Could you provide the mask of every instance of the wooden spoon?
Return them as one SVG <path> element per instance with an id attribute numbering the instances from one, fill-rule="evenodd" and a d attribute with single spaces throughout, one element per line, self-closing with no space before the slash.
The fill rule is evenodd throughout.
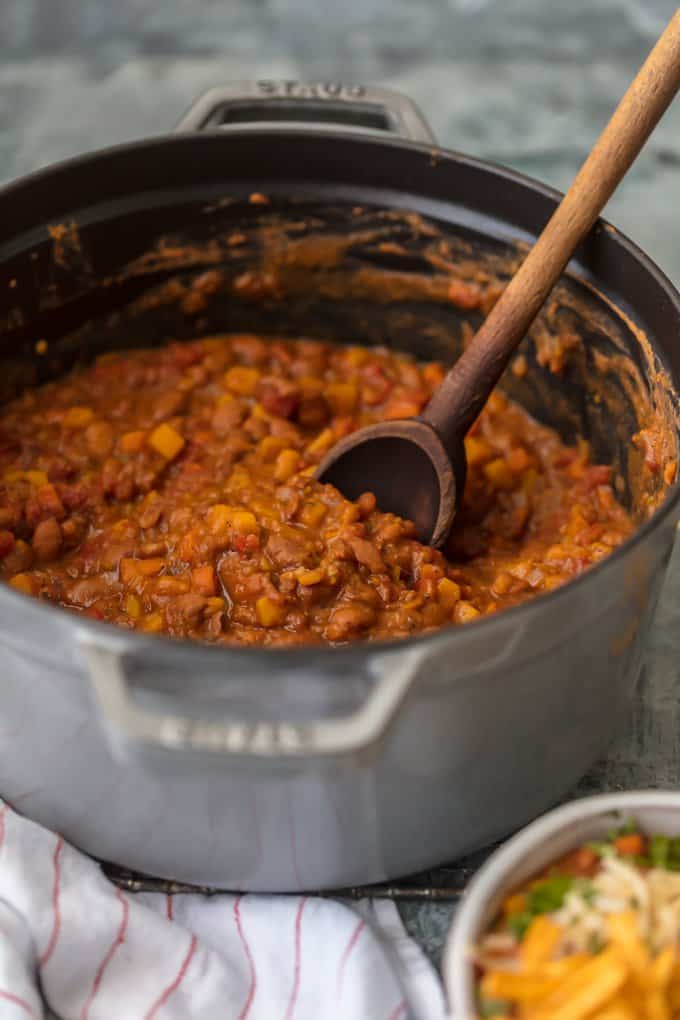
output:
<path id="1" fill-rule="evenodd" d="M 419 417 L 367 426 L 338 443 L 321 463 L 314 476 L 337 487 L 347 498 L 354 499 L 367 490 L 375 493 L 379 508 L 413 520 L 420 540 L 437 547 L 445 541 L 463 493 L 466 470 L 464 438 L 576 248 L 584 238 L 680 87 L 680 7 L 630 86 L 587 159 L 539 238 L 469 345 L 446 376 Z"/>

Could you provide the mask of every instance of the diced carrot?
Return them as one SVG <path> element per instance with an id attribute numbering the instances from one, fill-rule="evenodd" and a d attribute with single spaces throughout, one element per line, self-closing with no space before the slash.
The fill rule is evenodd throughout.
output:
<path id="1" fill-rule="evenodd" d="M 138 619 L 141 614 L 141 604 L 139 599 L 135 595 L 131 594 L 126 597 L 124 606 L 126 614 L 132 619 Z"/>
<path id="2" fill-rule="evenodd" d="M 192 586 L 201 594 L 207 597 L 216 595 L 217 591 L 217 585 L 215 571 L 213 565 L 203 565 L 194 568 L 191 573 Z"/>
<path id="3" fill-rule="evenodd" d="M 349 346 L 344 353 L 344 358 L 351 367 L 356 368 L 360 367 L 365 362 L 369 356 L 369 352 L 364 348 L 361 347 Z"/>
<path id="4" fill-rule="evenodd" d="M 151 633 L 158 633 L 163 629 L 164 623 L 163 615 L 159 612 L 155 612 L 148 615 L 143 618 L 141 626 L 144 631 Z"/>
<path id="5" fill-rule="evenodd" d="M 316 527 L 324 518 L 327 512 L 327 508 L 321 501 L 316 500 L 305 503 L 299 511 L 299 518 L 302 523 L 310 527 Z"/>
<path id="6" fill-rule="evenodd" d="M 484 466 L 484 473 L 487 479 L 494 489 L 505 490 L 512 489 L 515 484 L 515 479 L 513 473 L 507 463 L 503 458 L 496 458 Z"/>
<path id="7" fill-rule="evenodd" d="M 263 438 L 259 444 L 258 450 L 261 457 L 264 462 L 270 462 L 275 459 L 280 452 L 286 447 L 286 442 L 281 437 L 269 435 Z"/>
<path id="8" fill-rule="evenodd" d="M 515 583 L 515 579 L 508 571 L 502 570 L 496 576 L 493 582 L 491 590 L 495 596 L 500 596 L 508 593 Z"/>
<path id="9" fill-rule="evenodd" d="M 45 487 L 48 483 L 48 478 L 46 472 L 38 470 L 29 470 L 24 473 L 27 480 L 37 488 Z"/>
<path id="10" fill-rule="evenodd" d="M 36 594 L 37 588 L 37 580 L 30 575 L 25 573 L 20 573 L 13 576 L 9 582 L 10 586 L 23 594 L 32 595 Z"/>
<path id="11" fill-rule="evenodd" d="M 155 590 L 159 595 L 166 596 L 174 596 L 186 594 L 190 591 L 190 586 L 188 582 L 177 577 L 173 577 L 165 575 L 159 578 L 155 584 Z"/>
<path id="12" fill-rule="evenodd" d="M 161 558 L 138 559 L 132 558 L 122 558 L 120 562 L 120 578 L 123 583 L 127 584 L 139 578 L 154 576 L 160 573 L 165 565 L 165 560 Z"/>
<path id="13" fill-rule="evenodd" d="M 356 407 L 358 396 L 358 391 L 357 386 L 353 383 L 340 383 L 329 384 L 324 391 L 324 395 L 327 401 L 336 415 L 351 415 Z"/>
<path id="14" fill-rule="evenodd" d="M 226 531 L 230 522 L 232 508 L 225 504 L 214 504 L 208 511 L 206 517 L 206 522 L 210 530 L 215 534 L 219 534 Z"/>
<path id="15" fill-rule="evenodd" d="M 467 601 L 460 601 L 455 604 L 454 617 L 456 623 L 466 623 L 480 616 L 479 610 L 471 603 Z"/>
<path id="16" fill-rule="evenodd" d="M 3 474 L 3 481 L 10 483 L 23 480 L 27 481 L 32 485 L 38 488 L 42 487 L 48 484 L 48 477 L 46 472 L 37 470 L 9 470 Z"/>
<path id="17" fill-rule="evenodd" d="M 420 569 L 420 577 L 424 579 L 431 579 L 439 581 L 442 577 L 442 568 L 438 564 L 424 563 Z"/>
<path id="18" fill-rule="evenodd" d="M 139 430 L 126 433 L 120 438 L 120 446 L 122 451 L 126 453 L 137 453 L 143 448 L 146 438 L 146 432 Z"/>
<path id="19" fill-rule="evenodd" d="M 439 600 L 447 609 L 453 609 L 456 604 L 460 600 L 461 594 L 460 586 L 455 582 L 448 578 L 443 578 L 438 582 L 437 589 Z"/>
<path id="20" fill-rule="evenodd" d="M 231 514 L 231 525 L 236 532 L 242 535 L 259 534 L 259 528 L 254 514 L 249 511 L 234 510 Z"/>
<path id="21" fill-rule="evenodd" d="M 254 392 L 260 377 L 260 373 L 255 367 L 241 366 L 233 366 L 225 373 L 224 380 L 224 384 L 228 390 L 241 396 L 252 396 Z"/>
<path id="22" fill-rule="evenodd" d="M 266 596 L 263 596 L 256 600 L 255 609 L 259 623 L 264 627 L 270 627 L 278 625 L 283 621 L 284 615 L 283 607 L 272 599 Z"/>
<path id="23" fill-rule="evenodd" d="M 643 836 L 638 833 L 634 833 L 620 836 L 614 841 L 614 849 L 622 856 L 640 856 L 644 854 L 645 846 L 645 841 Z"/>
<path id="24" fill-rule="evenodd" d="M 281 482 L 288 481 L 296 471 L 300 463 L 300 455 L 297 450 L 291 449 L 284 449 L 279 454 L 276 460 L 274 475 L 275 480 Z"/>
<path id="25" fill-rule="evenodd" d="M 173 460 L 181 451 L 185 444 L 184 438 L 171 426 L 164 422 L 154 430 L 149 438 L 149 444 L 168 461 Z"/>
<path id="26" fill-rule="evenodd" d="M 322 430 L 310 444 L 307 449 L 308 453 L 313 455 L 324 452 L 334 443 L 334 435 L 331 429 L 326 428 Z"/>
<path id="27" fill-rule="evenodd" d="M 312 586 L 317 584 L 323 580 L 325 576 L 324 568 L 319 568 L 308 570 L 302 570 L 298 572 L 297 579 L 300 584 L 304 586 Z"/>
<path id="28" fill-rule="evenodd" d="M 473 465 L 480 464 L 493 458 L 494 452 L 490 444 L 484 438 L 468 435 L 464 441 L 466 457 L 468 465 Z"/>
<path id="29" fill-rule="evenodd" d="M 511 895 L 504 901 L 502 910 L 505 917 L 507 918 L 523 912 L 526 908 L 527 900 L 526 894 L 522 893 L 516 893 Z"/>

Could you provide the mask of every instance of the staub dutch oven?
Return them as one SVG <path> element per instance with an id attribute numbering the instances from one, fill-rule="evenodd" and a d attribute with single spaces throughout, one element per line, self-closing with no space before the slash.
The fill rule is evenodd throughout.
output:
<path id="1" fill-rule="evenodd" d="M 671 551 L 680 495 L 669 474 L 645 472 L 637 433 L 654 429 L 672 460 L 679 444 L 675 394 L 680 388 L 680 297 L 655 266 L 614 228 L 600 222 L 580 250 L 522 351 L 522 371 L 508 372 L 504 388 L 570 441 L 589 439 L 598 460 L 614 463 L 619 491 L 640 525 L 621 549 L 566 586 L 499 615 L 400 642 L 292 649 L 218 649 L 120 630 L 0 589 L 0 794 L 17 807 L 97 857 L 149 874 L 236 889 L 280 891 L 338 887 L 390 878 L 447 860 L 507 834 L 560 798 L 605 749 L 628 705 L 639 672 L 641 649 Z M 107 349 L 233 329 L 383 344 L 452 360 L 476 314 L 447 299 L 441 285 L 450 269 L 488 289 L 500 285 L 556 205 L 555 192 L 505 169 L 438 148 L 425 122 L 410 101 L 376 88 L 268 82 L 219 88 L 199 100 L 174 133 L 79 157 L 12 183 L 0 192 L 0 400 Z M 556 361 L 553 341 L 566 322 L 572 337 Z"/>

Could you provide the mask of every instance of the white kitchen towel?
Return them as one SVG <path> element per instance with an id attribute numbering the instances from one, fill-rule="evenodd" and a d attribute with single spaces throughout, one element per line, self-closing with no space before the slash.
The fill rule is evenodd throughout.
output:
<path id="1" fill-rule="evenodd" d="M 56 1017 L 63 1020 L 296 1020 L 441 1020 L 446 1015 L 442 991 L 433 968 L 405 932 L 393 903 L 365 900 L 354 909 L 333 900 L 300 896 L 127 894 L 111 884 L 94 861 L 72 848 L 59 836 L 26 819 L 0 802 L 0 1019 L 19 1020 Z"/>

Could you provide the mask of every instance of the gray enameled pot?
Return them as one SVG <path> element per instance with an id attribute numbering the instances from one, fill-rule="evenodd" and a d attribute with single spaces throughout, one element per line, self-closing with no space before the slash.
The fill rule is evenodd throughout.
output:
<path id="1" fill-rule="evenodd" d="M 293 891 L 384 880 L 454 858 L 514 830 L 562 796 L 604 751 L 630 702 L 644 640 L 672 545 L 680 498 L 675 486 L 660 507 L 615 554 L 569 585 L 510 612 L 403 642 L 334 648 L 228 650 L 203 647 L 121 631 L 0 588 L 0 794 L 92 855 L 153 875 L 235 889 Z M 217 91 L 198 103 L 178 133 L 88 155 L 20 180 L 0 191 L 0 355 L 3 363 L 2 398 L 116 342 L 131 342 L 125 308 L 163 274 L 110 282 L 119 268 L 142 255 L 164 233 L 255 216 L 237 197 L 260 191 L 298 209 L 310 201 L 336 225 L 355 206 L 414 210 L 473 249 L 504 250 L 537 234 L 557 200 L 554 192 L 506 170 L 438 149 L 412 105 L 381 91 L 338 86 L 263 83 Z M 643 329 L 675 392 L 680 371 L 680 304 L 675 290 L 645 256 L 613 229 L 598 227 L 570 267 L 571 288 L 588 293 L 599 326 L 586 322 L 596 345 L 605 318 L 637 361 L 635 327 Z M 410 345 L 417 353 L 443 355 L 428 337 L 449 335 L 443 311 L 417 305 L 432 328 L 423 334 L 388 305 L 317 303 L 308 296 L 285 305 L 217 305 L 194 329 L 256 329 Z M 556 379 L 532 361 L 529 374 L 557 396 L 534 408 L 530 387 L 516 395 L 569 436 L 580 421 L 598 450 L 615 460 L 625 475 L 626 451 L 638 423 L 620 393 L 616 412 L 584 398 L 593 369 Z M 134 340 L 144 343 L 193 333 L 169 307 L 145 305 Z M 56 222 L 78 225 L 57 253 L 47 226 Z M 50 357 L 35 355 L 36 338 L 49 339 Z"/>

